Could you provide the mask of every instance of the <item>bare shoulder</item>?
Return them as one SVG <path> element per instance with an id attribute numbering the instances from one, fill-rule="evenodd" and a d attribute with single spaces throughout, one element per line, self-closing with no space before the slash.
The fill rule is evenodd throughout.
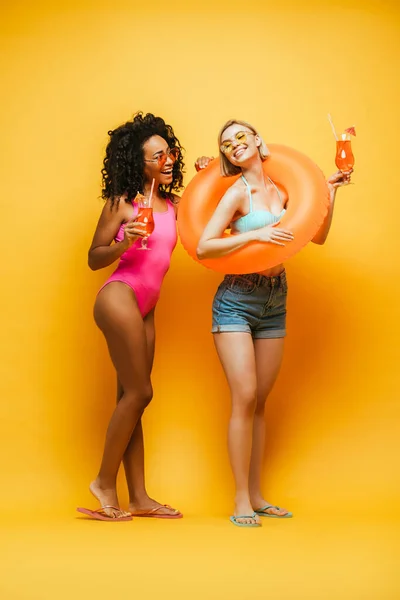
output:
<path id="1" fill-rule="evenodd" d="M 174 205 L 178 205 L 181 199 L 181 197 L 174 193 L 170 193 L 169 196 L 169 197 L 171 201 Z"/>
<path id="2" fill-rule="evenodd" d="M 134 212 L 132 203 L 127 201 L 126 195 L 125 195 L 115 199 L 112 203 L 110 199 L 107 199 L 103 208 L 102 214 L 101 218 L 107 221 L 119 221 L 122 223 L 126 222 L 132 219 Z"/>
<path id="3" fill-rule="evenodd" d="M 243 200 L 246 196 L 246 189 L 242 181 L 239 178 L 235 183 L 231 185 L 225 193 L 221 200 L 224 204 L 234 206 L 236 207 L 240 205 Z"/>
<path id="4" fill-rule="evenodd" d="M 177 217 L 179 206 L 179 205 L 181 198 L 177 194 L 173 193 L 169 193 L 169 199 L 173 206 L 175 212 L 175 216 Z"/>

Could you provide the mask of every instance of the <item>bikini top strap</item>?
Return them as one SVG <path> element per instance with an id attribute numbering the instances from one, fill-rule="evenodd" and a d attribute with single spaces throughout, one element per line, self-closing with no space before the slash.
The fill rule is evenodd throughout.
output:
<path id="1" fill-rule="evenodd" d="M 275 188 L 277 192 L 282 208 L 283 210 L 283 203 L 281 194 L 278 188 L 274 182 L 267 176 L 269 181 Z"/>
<path id="2" fill-rule="evenodd" d="M 252 198 L 251 189 L 247 181 L 244 176 L 243 174 L 241 177 L 245 184 L 248 191 L 249 201 L 250 207 L 249 212 L 252 212 L 253 210 Z"/>
<path id="3" fill-rule="evenodd" d="M 252 197 L 251 190 L 250 186 L 244 176 L 243 174 L 241 177 L 245 184 L 247 188 L 248 192 L 250 205 L 250 209 L 249 212 L 252 212 L 253 210 Z M 267 177 L 269 181 L 275 188 L 277 192 L 282 208 L 283 210 L 283 202 L 281 194 L 278 188 L 274 182 L 273 182 L 269 176 L 267 176 Z"/>

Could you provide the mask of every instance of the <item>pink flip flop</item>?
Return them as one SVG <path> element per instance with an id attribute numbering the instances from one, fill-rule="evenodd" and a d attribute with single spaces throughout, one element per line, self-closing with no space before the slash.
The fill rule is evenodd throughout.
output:
<path id="1" fill-rule="evenodd" d="M 137 513 L 131 513 L 133 517 L 155 518 L 166 519 L 176 519 L 183 518 L 183 514 L 177 510 L 168 505 L 161 505 L 157 507 L 148 511 L 141 512 Z M 176 514 L 157 514 L 162 508 L 166 508 L 170 510 L 174 510 Z"/>
<path id="2" fill-rule="evenodd" d="M 111 517 L 105 514 L 105 509 L 113 509 L 117 511 L 122 511 L 119 508 L 107 505 L 96 510 L 91 510 L 86 508 L 78 507 L 77 511 L 86 515 L 94 519 L 104 521 L 110 521 L 115 522 L 130 521 L 132 520 L 132 516 Z"/>

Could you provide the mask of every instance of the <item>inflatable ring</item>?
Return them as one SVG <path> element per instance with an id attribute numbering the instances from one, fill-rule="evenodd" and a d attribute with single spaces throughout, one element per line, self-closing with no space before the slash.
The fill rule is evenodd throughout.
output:
<path id="1" fill-rule="evenodd" d="M 280 222 L 280 226 L 294 232 L 294 240 L 283 246 L 258 242 L 252 242 L 246 246 L 223 257 L 199 260 L 195 254 L 202 232 L 213 214 L 218 203 L 226 191 L 238 177 L 221 177 L 219 159 L 213 160 L 207 168 L 196 174 L 187 187 L 181 199 L 178 217 L 178 226 L 181 242 L 191 257 L 204 266 L 221 273 L 242 274 L 261 271 L 276 266 L 294 255 L 314 237 L 326 216 L 329 204 L 329 193 L 325 178 L 319 167 L 303 154 L 286 146 L 272 144 L 268 146 L 271 154 L 263 163 L 264 172 L 280 187 L 284 189 L 288 196 L 287 210 Z"/>

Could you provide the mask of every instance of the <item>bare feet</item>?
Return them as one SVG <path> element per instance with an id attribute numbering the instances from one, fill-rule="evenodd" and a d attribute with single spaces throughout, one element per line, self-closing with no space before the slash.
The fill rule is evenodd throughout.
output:
<path id="1" fill-rule="evenodd" d="M 90 484 L 89 489 L 92 494 L 99 502 L 101 507 L 104 508 L 104 513 L 108 516 L 113 518 L 124 517 L 130 516 L 130 513 L 124 511 L 119 508 L 119 504 L 117 494 L 115 488 L 105 489 L 107 488 L 102 487 L 100 481 L 97 479 Z"/>
<path id="2" fill-rule="evenodd" d="M 162 515 L 166 515 L 176 517 L 181 514 L 178 510 L 173 508 L 168 505 L 164 505 L 159 503 L 148 496 L 131 501 L 129 505 L 129 511 L 134 515 L 146 514 L 157 509 L 157 514 L 161 516 Z"/>
<path id="3" fill-rule="evenodd" d="M 263 513 L 280 517 L 283 517 L 289 514 L 289 511 L 283 508 L 279 508 L 273 505 L 268 502 L 260 495 L 252 498 L 252 503 L 255 508 L 254 510 L 261 512 L 262 511 Z"/>
<path id="4" fill-rule="evenodd" d="M 248 524 L 260 524 L 260 519 L 257 514 L 253 517 L 248 515 L 253 515 L 255 511 L 254 510 L 248 498 L 243 498 L 242 500 L 236 498 L 234 515 L 236 518 L 237 523 Z M 237 517 L 245 514 L 246 518 L 237 518 Z"/>

